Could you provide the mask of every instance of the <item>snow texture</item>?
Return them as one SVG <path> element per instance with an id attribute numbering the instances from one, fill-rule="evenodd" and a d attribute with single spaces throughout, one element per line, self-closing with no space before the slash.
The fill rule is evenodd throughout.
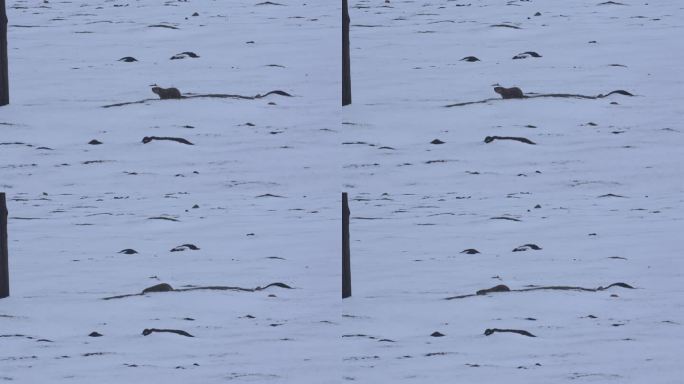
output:
<path id="1" fill-rule="evenodd" d="M 684 226 L 684 125 L 683 25 L 684 9 L 680 1 L 620 1 L 621 5 L 585 0 L 561 1 L 392 1 L 388 4 L 381 1 L 353 1 L 351 8 L 353 105 L 344 108 L 343 190 L 350 192 L 353 296 L 343 301 L 343 380 L 365 383 L 679 383 L 684 375 L 682 348 L 684 313 L 684 261 L 680 239 Z M 635 97 L 614 94 L 602 99 L 542 98 L 501 100 L 492 87 L 520 87 L 525 93 L 597 95 L 623 89 Z M 451 300 L 443 299 L 504 285 L 513 290 L 536 286 L 605 287 L 620 281 L 637 289 L 616 286 L 599 291 L 543 290 L 492 293 Z M 537 145 L 508 140 L 483 141 L 487 136 L 524 137 Z M 486 329 L 524 330 L 537 337 L 498 332 L 485 336 Z M 484 103 L 448 108 L 444 105 L 490 99 Z M 512 58 L 532 51 L 542 57 Z M 472 55 L 481 61 L 460 61 Z M 520 28 L 492 27 L 501 24 Z"/>
<path id="2" fill-rule="evenodd" d="M 8 0 L 11 104 L 0 108 L 0 189 L 8 196 L 11 297 L 0 300 L 0 383 L 340 383 L 678 383 L 684 375 L 681 341 L 684 337 L 684 260 L 678 237 L 684 229 L 684 142 L 683 7 L 678 0 L 644 1 L 384 0 L 350 0 L 353 104 L 340 108 L 340 7 L 337 1 L 164 1 L 160 0 L 47 2 Z M 340 301 L 340 191 L 350 193 L 353 297 Z M 593 99 L 546 97 L 502 100 L 494 87 L 519 87 L 529 96 L 544 94 L 604 95 L 616 90 L 632 92 Z M 151 87 L 177 87 L 184 96 L 228 94 L 250 98 L 195 97 L 160 101 Z M 253 98 L 275 90 L 291 93 Z"/>
<path id="3" fill-rule="evenodd" d="M 0 190 L 8 194 L 11 297 L 0 300 L 0 383 L 111 383 L 340 382 L 340 354 L 329 345 L 339 339 L 339 163 L 329 152 L 339 146 L 339 8 L 323 2 L 258 5 L 258 1 L 95 1 L 8 1 L 10 57 L 11 104 L 0 109 Z M 251 96 L 281 89 L 294 97 L 272 95 L 256 100 L 205 98 L 160 101 L 151 86 L 176 87 L 184 94 L 233 94 Z M 136 293 L 163 282 L 178 290 L 192 286 L 263 287 L 279 281 L 294 289 L 275 287 L 255 291 L 203 290 L 152 293 L 113 300 L 104 297 Z M 195 145 L 157 140 L 142 144 L 145 136 L 184 138 Z M 142 334 L 145 329 L 185 330 L 193 338 L 173 333 Z M 103 105 L 152 99 L 144 103 L 102 109 Z M 199 58 L 169 59 L 182 52 L 194 52 Z M 118 61 L 130 56 L 138 61 Z M 178 28 L 151 27 L 160 24 Z M 94 331 L 104 336 L 88 337 Z"/>

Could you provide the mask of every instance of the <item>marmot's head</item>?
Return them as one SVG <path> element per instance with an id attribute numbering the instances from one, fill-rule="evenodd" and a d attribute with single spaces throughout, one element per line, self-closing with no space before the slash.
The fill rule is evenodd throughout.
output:
<path id="1" fill-rule="evenodd" d="M 500 87 L 495 87 L 494 90 L 496 93 L 501 94 L 505 91 L 505 88 L 498 86 Z M 154 87 L 153 90 L 154 92 Z"/>
<path id="2" fill-rule="evenodd" d="M 160 94 L 160 93 L 163 89 L 160 87 L 156 86 L 152 88 L 152 92 L 156 94 Z"/>

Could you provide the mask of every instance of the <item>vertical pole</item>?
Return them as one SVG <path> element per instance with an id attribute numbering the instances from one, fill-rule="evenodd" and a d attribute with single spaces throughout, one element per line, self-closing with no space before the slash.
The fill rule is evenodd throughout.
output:
<path id="1" fill-rule="evenodd" d="M 348 105 L 352 103 L 351 90 L 350 59 L 350 50 L 349 37 L 350 19 L 348 11 L 348 4 L 347 0 L 343 0 L 342 11 L 342 106 Z"/>
<path id="2" fill-rule="evenodd" d="M 0 299 L 9 296 L 9 276 L 8 253 L 7 220 L 8 214 L 5 193 L 0 193 Z"/>
<path id="3" fill-rule="evenodd" d="M 9 104 L 9 86 L 8 65 L 7 42 L 7 22 L 8 22 L 6 13 L 5 0 L 0 0 L 0 106 Z"/>
<path id="4" fill-rule="evenodd" d="M 342 299 L 352 296 L 351 287 L 351 277 L 350 254 L 350 237 L 349 226 L 350 212 L 348 204 L 348 198 L 347 193 L 342 193 Z"/>

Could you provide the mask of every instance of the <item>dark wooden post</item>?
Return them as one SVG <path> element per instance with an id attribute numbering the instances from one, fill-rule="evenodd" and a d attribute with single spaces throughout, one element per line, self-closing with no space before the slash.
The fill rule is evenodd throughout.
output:
<path id="1" fill-rule="evenodd" d="M 0 106 L 9 104 L 9 77 L 8 66 L 7 43 L 7 22 L 8 22 L 6 13 L 5 0 L 0 0 Z"/>
<path id="2" fill-rule="evenodd" d="M 9 276 L 8 253 L 7 221 L 8 213 L 6 205 L 6 200 L 5 193 L 0 193 L 0 298 L 4 298 L 9 296 Z"/>
<path id="3" fill-rule="evenodd" d="M 342 299 L 352 296 L 351 285 L 350 249 L 350 237 L 349 226 L 350 212 L 348 204 L 348 198 L 347 193 L 342 193 Z"/>
<path id="4" fill-rule="evenodd" d="M 352 103 L 351 88 L 350 61 L 350 50 L 349 37 L 350 19 L 348 9 L 348 4 L 347 0 L 343 0 L 342 11 L 342 106 L 348 105 Z"/>

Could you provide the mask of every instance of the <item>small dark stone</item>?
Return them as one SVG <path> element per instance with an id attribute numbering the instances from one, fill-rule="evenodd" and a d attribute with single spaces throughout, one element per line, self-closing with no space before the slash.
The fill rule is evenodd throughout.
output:
<path id="1" fill-rule="evenodd" d="M 441 337 L 445 336 L 445 335 L 437 331 L 434 332 L 429 336 L 434 337 Z"/>
<path id="2" fill-rule="evenodd" d="M 186 51 L 188 52 L 183 52 L 175 55 L 170 58 L 170 60 L 173 60 L 184 59 L 188 57 L 193 58 L 199 58 L 200 56 L 193 52 Z"/>
<path id="3" fill-rule="evenodd" d="M 534 250 L 539 250 L 543 249 L 535 244 L 526 244 L 513 249 L 513 252 L 520 252 L 527 251 L 531 249 Z"/>
<path id="4" fill-rule="evenodd" d="M 513 59 L 524 59 L 530 57 L 538 58 L 542 56 L 536 52 L 532 51 L 528 51 L 519 54 L 513 57 Z"/>
<path id="5" fill-rule="evenodd" d="M 486 136 L 484 140 L 485 143 L 490 143 L 494 141 L 495 140 L 510 140 L 517 141 L 528 144 L 532 145 L 536 145 L 536 143 L 526 138 L 522 137 L 513 137 L 491 136 Z"/>
<path id="6" fill-rule="evenodd" d="M 117 253 L 121 253 L 129 255 L 133 254 L 137 254 L 138 252 L 136 250 L 132 249 L 125 249 L 120 251 Z"/>
<path id="7" fill-rule="evenodd" d="M 88 144 L 93 145 L 99 145 L 104 144 L 98 140 L 94 139 L 89 142 L 88 143 Z"/>
<path id="8" fill-rule="evenodd" d="M 170 252 L 176 252 L 188 250 L 188 249 L 193 250 L 197 250 L 201 249 L 193 244 L 184 244 L 179 246 L 178 246 L 170 250 Z"/>
<path id="9" fill-rule="evenodd" d="M 98 332 L 94 331 L 92 332 L 87 336 L 92 337 L 102 337 L 103 335 Z"/>
<path id="10" fill-rule="evenodd" d="M 196 209 L 200 208 L 199 205 L 195 204 L 196 205 L 192 205 L 194 206 L 191 208 Z"/>
<path id="11" fill-rule="evenodd" d="M 191 15 L 194 17 L 200 16 L 199 15 L 199 13 L 196 12 Z"/>
<path id="12" fill-rule="evenodd" d="M 533 15 L 536 16 L 540 16 L 543 15 L 539 12 L 537 12 Z"/>
<path id="13" fill-rule="evenodd" d="M 472 254 L 479 254 L 480 252 L 478 250 L 474 249 L 466 249 L 462 251 L 459 253 Z"/>
<path id="14" fill-rule="evenodd" d="M 129 62 L 134 62 L 139 61 L 133 57 L 127 56 L 129 57 L 124 57 L 118 60 L 118 61 Z"/>
<path id="15" fill-rule="evenodd" d="M 468 56 L 463 58 L 459 61 L 476 62 L 481 60 L 474 56 Z"/>
<path id="16" fill-rule="evenodd" d="M 439 144 L 443 144 L 446 143 L 438 139 L 435 139 L 429 143 L 437 145 Z"/>
<path id="17" fill-rule="evenodd" d="M 533 208 L 538 209 L 542 208 L 541 205 L 537 204 L 538 205 L 534 205 L 536 206 Z"/>
<path id="18" fill-rule="evenodd" d="M 173 291 L 173 289 L 169 284 L 165 283 L 161 283 L 147 288 L 142 291 L 143 295 L 144 294 L 152 292 L 166 292 Z"/>
<path id="19" fill-rule="evenodd" d="M 489 293 L 496 292 L 509 292 L 510 288 L 505 285 L 501 284 L 503 285 L 498 285 L 488 289 L 478 290 L 475 295 L 485 295 Z"/>

